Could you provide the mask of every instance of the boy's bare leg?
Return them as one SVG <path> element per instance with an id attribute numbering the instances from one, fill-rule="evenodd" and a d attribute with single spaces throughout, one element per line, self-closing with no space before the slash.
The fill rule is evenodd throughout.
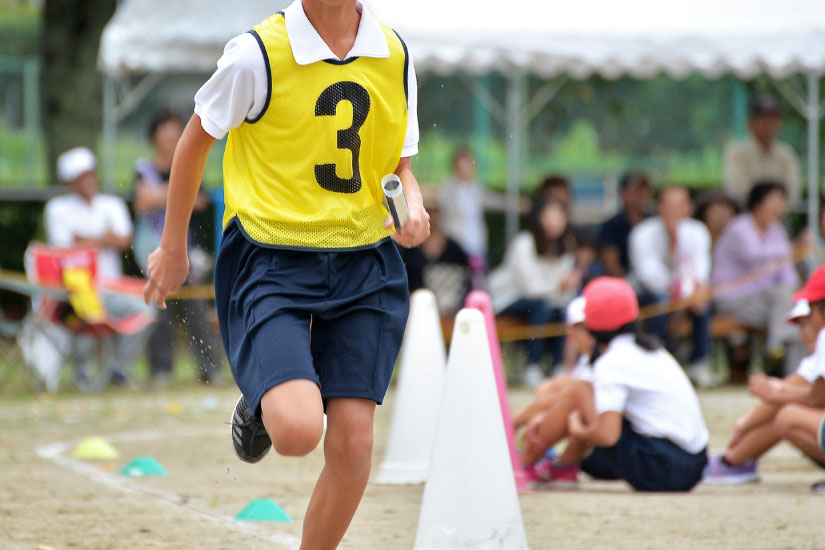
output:
<path id="1" fill-rule="evenodd" d="M 825 463 L 825 454 L 818 443 L 817 434 L 825 414 L 825 410 L 797 404 L 789 404 L 782 407 L 776 417 L 775 422 L 776 429 L 780 436 L 795 446 L 808 456 L 819 462 Z"/>
<path id="2" fill-rule="evenodd" d="M 591 447 L 592 446 L 582 440 L 574 438 L 570 438 L 563 452 L 558 457 L 556 460 L 556 465 L 563 466 L 578 464 L 584 459 Z"/>
<path id="3" fill-rule="evenodd" d="M 773 423 L 768 423 L 757 427 L 747 432 L 732 445 L 727 450 L 724 456 L 727 461 L 733 465 L 741 465 L 753 458 L 758 458 L 781 441 L 781 437 Z"/>
<path id="4" fill-rule="evenodd" d="M 312 495 L 304 522 L 301 549 L 306 550 L 334 550 L 343 537 L 361 500 L 369 478 L 373 444 L 373 422 L 376 402 L 362 399 L 336 398 L 327 402 L 327 431 L 324 443 L 325 464 Z"/>
<path id="5" fill-rule="evenodd" d="M 539 413 L 544 411 L 552 406 L 553 402 L 561 392 L 565 391 L 569 384 L 570 378 L 564 374 L 557 377 L 543 381 L 536 389 L 534 395 L 534 401 L 524 410 L 515 416 L 513 420 L 514 429 L 517 430 L 524 426 L 534 417 Z"/>
<path id="6" fill-rule="evenodd" d="M 272 440 L 274 450 L 279 454 L 286 456 L 304 456 L 316 448 L 323 434 L 323 404 L 318 386 L 312 381 L 304 379 L 297 379 L 285 382 L 268 390 L 261 400 L 262 419 L 268 435 Z"/>
<path id="7" fill-rule="evenodd" d="M 567 390 L 559 395 L 550 409 L 529 424 L 524 437 L 524 450 L 521 457 L 522 463 L 526 465 L 533 464 L 552 446 L 568 435 L 568 418 L 571 412 L 584 406 L 587 401 L 593 399 L 592 388 L 589 383 L 577 381 L 570 384 Z"/>

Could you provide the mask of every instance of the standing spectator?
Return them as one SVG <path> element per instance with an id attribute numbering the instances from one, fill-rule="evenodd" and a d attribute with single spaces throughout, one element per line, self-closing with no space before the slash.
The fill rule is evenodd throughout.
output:
<path id="1" fill-rule="evenodd" d="M 439 189 L 439 198 L 444 234 L 460 244 L 462 248 L 469 256 L 474 271 L 479 274 L 486 272 L 487 239 L 488 235 L 484 217 L 485 191 L 475 177 L 475 157 L 469 149 L 459 148 L 453 156 L 453 165 L 454 177 L 441 185 Z"/>
<path id="2" fill-rule="evenodd" d="M 643 305 L 665 302 L 672 298 L 688 299 L 692 304 L 686 311 L 693 323 L 692 350 L 689 360 L 689 373 L 696 384 L 705 385 L 711 383 L 708 379 L 711 347 L 709 327 L 710 323 L 710 312 L 708 303 L 711 262 L 710 235 L 706 227 L 700 222 L 689 217 L 692 210 L 691 199 L 685 187 L 664 187 L 660 192 L 658 200 L 658 215 L 641 222 L 630 232 L 629 243 L 632 272 L 640 290 L 639 301 Z M 666 341 L 667 315 L 661 315 L 648 320 L 648 329 L 662 340 Z"/>
<path id="3" fill-rule="evenodd" d="M 748 199 L 748 211 L 736 217 L 728 226 L 714 249 L 713 259 L 712 282 L 717 293 L 716 306 L 719 311 L 731 315 L 747 327 L 767 331 L 767 370 L 772 373 L 782 373 L 781 363 L 787 347 L 798 338 L 798 330 L 786 322 L 785 316 L 792 306 L 791 296 L 798 282 L 791 258 L 792 246 L 781 221 L 787 209 L 787 192 L 781 182 L 758 182 L 751 190 Z M 732 356 L 734 363 L 746 364 L 746 353 L 735 350 Z M 785 364 L 790 366 L 800 358 L 790 353 Z"/>
<path id="4" fill-rule="evenodd" d="M 630 269 L 628 245 L 629 236 L 632 229 L 645 218 L 647 209 L 652 197 L 651 186 L 648 176 L 641 172 L 628 172 L 621 177 L 620 184 L 622 210 L 614 216 L 604 222 L 599 232 L 600 257 L 605 274 L 614 277 L 625 277 Z"/>
<path id="5" fill-rule="evenodd" d="M 530 216 L 528 230 L 517 234 L 508 247 L 503 263 L 490 275 L 490 287 L 494 310 L 502 315 L 526 318 L 530 326 L 538 326 L 564 319 L 563 310 L 573 297 L 581 281 L 581 273 L 576 269 L 574 256 L 575 240 L 569 226 L 567 212 L 563 204 L 553 199 L 540 199 L 534 204 Z M 534 388 L 545 376 L 548 369 L 542 368 L 541 361 L 548 342 L 544 339 L 530 339 L 528 343 L 528 364 L 524 374 L 525 384 Z M 553 360 L 558 363 L 562 360 L 560 339 L 553 338 Z"/>
<path id="6" fill-rule="evenodd" d="M 133 226 L 125 201 L 119 197 L 98 193 L 98 181 L 96 173 L 96 159 L 92 151 L 84 147 L 77 147 L 65 152 L 57 158 L 57 173 L 61 181 L 67 185 L 70 192 L 52 199 L 45 205 L 44 222 L 48 244 L 58 247 L 91 246 L 97 248 L 97 275 L 103 279 L 117 279 L 122 277 L 122 253 L 132 245 Z M 128 381 L 127 370 L 145 341 L 145 333 L 140 333 L 133 335 L 115 335 L 115 356 L 111 364 L 105 366 L 95 389 L 102 389 L 109 383 L 124 384 Z M 78 383 L 82 386 L 88 383 L 86 367 L 82 366 L 78 373 Z M 87 349 L 86 360 L 92 352 L 93 339 L 78 344 Z"/>
<path id="7" fill-rule="evenodd" d="M 427 208 L 430 215 L 430 235 L 419 247 L 411 248 L 398 247 L 407 270 L 409 289 L 411 293 L 421 288 L 428 288 L 435 294 L 440 313 L 447 316 L 455 315 L 462 306 L 470 288 L 471 276 L 468 256 L 458 243 L 443 233 L 439 208 L 431 206 Z"/>
<path id="8" fill-rule="evenodd" d="M 741 204 L 745 203 L 751 188 L 756 182 L 769 180 L 782 182 L 786 187 L 789 202 L 792 206 L 797 204 L 801 195 L 801 178 L 797 156 L 790 146 L 776 140 L 781 124 L 779 101 L 770 96 L 765 95 L 754 98 L 749 107 L 749 128 L 751 136 L 745 140 L 728 145 L 724 153 L 724 191 Z"/>
<path id="9" fill-rule="evenodd" d="M 706 225 L 711 238 L 712 247 L 715 245 L 727 226 L 735 217 L 739 212 L 739 206 L 734 200 L 721 191 L 709 191 L 699 197 L 694 217 Z"/>
<path id="10" fill-rule="evenodd" d="M 163 111 L 155 115 L 149 126 L 149 138 L 153 147 L 153 159 L 139 159 L 136 165 L 135 198 L 134 203 L 138 218 L 135 240 L 135 258 L 142 269 L 146 271 L 148 254 L 159 245 L 165 219 L 166 202 L 173 155 L 183 129 L 183 120 L 171 112 Z M 169 301 L 170 308 L 159 311 L 158 322 L 151 335 L 148 352 L 152 384 L 161 385 L 168 381 L 173 370 L 175 333 L 179 323 L 184 328 L 188 346 L 199 367 L 199 378 L 205 382 L 217 382 L 221 380 L 220 342 L 216 338 L 216 331 L 210 327 L 207 301 L 203 300 Z M 190 231 L 189 240 L 190 273 L 188 280 L 192 283 L 202 283 L 211 269 L 212 259 L 199 245 L 199 237 Z M 194 210 L 203 212 L 209 204 L 205 194 L 199 193 Z"/>

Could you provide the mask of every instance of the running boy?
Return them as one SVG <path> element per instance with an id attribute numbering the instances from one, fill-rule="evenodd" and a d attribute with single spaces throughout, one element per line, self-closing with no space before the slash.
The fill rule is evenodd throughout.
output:
<path id="1" fill-rule="evenodd" d="M 398 34 L 377 22 L 357 0 L 296 0 L 292 5 L 229 42 L 214 74 L 197 94 L 195 110 L 175 153 L 170 181 L 166 221 L 160 247 L 150 256 L 145 297 L 163 307 L 165 298 L 183 283 L 187 273 L 186 230 L 208 153 L 215 140 L 229 133 L 224 158 L 225 211 L 223 240 L 217 257 L 215 283 L 220 330 L 233 373 L 242 393 L 231 421 L 235 451 L 243 461 L 258 462 L 272 446 L 281 455 L 300 456 L 310 452 L 320 443 L 326 411 L 325 464 L 311 498 L 303 525 L 302 549 L 334 549 L 340 542 L 362 497 L 370 471 L 374 407 L 383 400 L 401 342 L 409 301 L 405 270 L 392 240 L 411 248 L 427 238 L 430 228 L 418 185 L 410 167 L 410 157 L 417 152 L 416 81 L 408 50 Z M 393 171 L 402 180 L 410 212 L 406 224 L 392 233 L 392 222 L 382 204 L 381 177 Z"/>
<path id="2" fill-rule="evenodd" d="M 687 491 L 699 483 L 706 460 L 708 434 L 695 392 L 680 366 L 655 338 L 637 334 L 639 310 L 636 296 L 629 284 L 622 279 L 602 277 L 585 286 L 585 324 L 595 338 L 598 357 L 594 363 L 592 391 L 585 387 L 573 388 L 558 405 L 554 414 L 548 414 L 537 433 L 543 442 L 541 452 L 569 435 L 572 443 L 553 466 L 549 482 L 558 476 L 575 479 L 569 472 L 580 468 L 597 479 L 622 479 L 639 491 Z M 522 456 L 524 464 L 542 455 Z M 571 447 L 579 451 L 577 458 L 569 451 Z"/>

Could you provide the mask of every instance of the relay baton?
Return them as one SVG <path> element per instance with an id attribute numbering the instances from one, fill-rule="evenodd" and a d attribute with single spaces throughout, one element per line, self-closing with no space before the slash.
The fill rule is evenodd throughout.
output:
<path id="1" fill-rule="evenodd" d="M 403 190 L 400 178 L 395 174 L 388 174 L 383 177 L 381 182 L 383 191 L 385 196 L 385 203 L 393 219 L 396 230 L 400 230 L 407 220 L 409 214 L 408 205 Z"/>

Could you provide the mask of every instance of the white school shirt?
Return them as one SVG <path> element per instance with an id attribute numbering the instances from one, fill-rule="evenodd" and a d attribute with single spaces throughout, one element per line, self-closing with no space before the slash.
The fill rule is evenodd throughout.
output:
<path id="1" fill-rule="evenodd" d="M 217 70 L 195 95 L 195 113 L 200 117 L 203 130 L 216 139 L 221 139 L 232 129 L 238 128 L 245 120 L 257 118 L 264 107 L 269 90 L 266 66 L 260 46 L 252 34 L 246 32 L 231 39 L 224 48 L 224 53 L 217 63 Z M 286 30 L 295 61 L 299 65 L 307 65 L 329 59 L 339 59 L 329 48 L 309 21 L 304 11 L 301 0 L 296 0 L 284 10 Z M 387 58 L 391 53 L 381 26 L 364 5 L 357 3 L 356 7 L 361 14 L 361 18 L 355 41 L 345 58 L 360 57 Z M 417 113 L 417 84 L 411 53 L 409 57 L 408 78 L 408 117 L 405 141 L 401 154 L 401 158 L 414 156 L 418 151 L 419 132 Z M 274 81 L 278 75 L 272 75 Z"/>
<path id="2" fill-rule="evenodd" d="M 807 380 L 812 383 L 820 377 L 825 378 L 825 329 L 822 329 L 818 334 L 814 353 L 809 357 L 802 361 L 797 373 L 803 376 Z M 807 359 L 811 359 L 810 363 L 806 364 Z"/>
<path id="3" fill-rule="evenodd" d="M 583 354 L 579 359 L 574 367 L 569 371 L 569 377 L 575 380 L 580 380 L 593 383 L 593 369 L 590 364 L 589 357 Z"/>
<path id="4" fill-rule="evenodd" d="M 710 278 L 711 268 L 711 239 L 706 226 L 701 222 L 689 218 L 682 220 L 678 228 L 677 243 L 674 257 L 669 257 L 669 238 L 661 218 L 657 216 L 639 223 L 631 232 L 629 239 L 629 252 L 632 273 L 646 291 L 662 296 L 668 296 L 671 292 L 672 285 L 678 281 L 685 290 L 685 285 L 707 284 Z M 686 291 L 682 293 L 689 295 L 691 293 Z"/>
<path id="5" fill-rule="evenodd" d="M 109 230 L 119 236 L 130 236 L 134 232 L 130 215 L 124 200 L 117 196 L 101 194 L 96 194 L 90 203 L 75 193 L 71 193 L 50 199 L 45 207 L 44 223 L 48 244 L 59 247 L 76 247 L 75 241 L 76 237 L 99 239 Z M 99 250 L 97 257 L 97 272 L 100 277 L 108 279 L 122 277 L 122 251 L 112 248 L 104 248 Z"/>
<path id="6" fill-rule="evenodd" d="M 625 334 L 613 339 L 594 365 L 593 384 L 596 409 L 599 414 L 609 411 L 619 412 L 629 421 L 634 431 L 641 435 L 667 439 L 689 453 L 697 453 L 707 446 L 709 437 L 696 394 L 684 371 L 672 356 L 663 348 L 650 352 L 635 344 L 635 335 Z"/>

